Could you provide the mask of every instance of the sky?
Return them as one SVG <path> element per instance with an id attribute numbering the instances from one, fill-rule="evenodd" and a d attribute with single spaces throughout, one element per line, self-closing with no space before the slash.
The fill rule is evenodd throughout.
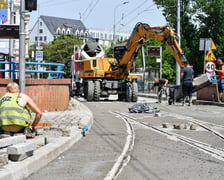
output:
<path id="1" fill-rule="evenodd" d="M 38 0 L 37 11 L 32 11 L 30 14 L 30 22 L 29 29 L 33 29 L 32 28 L 40 15 L 59 17 L 72 19 L 81 20 L 86 27 L 87 28 L 95 28 L 113 31 L 113 27 L 115 23 L 116 31 L 120 31 L 131 32 L 132 30 L 138 22 L 146 23 L 152 26 L 162 26 L 166 25 L 166 21 L 162 13 L 162 9 L 158 9 L 152 0 Z"/>

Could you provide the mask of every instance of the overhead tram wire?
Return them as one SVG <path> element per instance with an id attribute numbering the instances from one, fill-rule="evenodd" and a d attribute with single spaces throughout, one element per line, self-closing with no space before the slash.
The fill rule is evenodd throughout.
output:
<path id="1" fill-rule="evenodd" d="M 141 14 L 145 12 L 145 11 L 158 10 L 156 9 L 148 9 L 150 8 L 155 5 L 153 4 L 151 4 L 148 8 L 144 10 L 140 13 L 139 13 L 134 17 L 127 18 L 130 19 L 128 22 L 129 23 L 122 23 L 125 25 L 121 28 L 119 30 L 123 29 L 123 27 L 131 23 L 133 20 Z M 124 19 L 126 18 L 127 20 L 126 16 L 127 17 L 134 14 L 132 13 L 137 10 L 146 3 L 144 2 L 141 4 L 136 8 L 134 9 L 136 10 L 130 11 L 131 13 L 126 14 L 128 15 L 123 16 L 123 20 Z M 122 18 L 121 17 L 117 24 L 119 24 L 121 22 Z"/>
<path id="2" fill-rule="evenodd" d="M 119 24 L 120 24 L 120 23 L 123 17 L 123 19 L 124 19 L 129 16 L 133 14 L 134 12 L 138 10 L 146 3 L 147 3 L 148 0 L 145 0 L 145 1 L 138 5 L 138 6 L 131 10 L 125 15 L 121 18 L 120 19 L 116 24 L 116 25 Z M 154 6 L 152 5 L 154 4 L 150 5 L 150 6 Z M 121 27 L 120 29 L 122 29 Z M 131 18 L 130 17 L 130 19 L 131 19 Z M 125 22 L 125 24 L 126 24 L 126 23 Z"/>
<path id="3" fill-rule="evenodd" d="M 143 13 L 147 11 L 154 11 L 158 9 L 153 8 L 155 9 L 150 9 L 143 11 L 140 13 L 138 13 L 135 17 L 129 18 L 130 20 L 129 21 L 124 24 L 127 25 L 134 21 L 134 19 L 135 19 Z"/>
<path id="4" fill-rule="evenodd" d="M 85 14 L 92 5 L 95 0 L 92 0 L 89 4 L 88 6 L 82 14 L 81 12 L 81 16 L 84 16 Z"/>
<path id="5" fill-rule="evenodd" d="M 41 3 L 42 7 L 40 8 L 47 8 L 53 6 L 66 5 L 67 2 L 67 4 L 70 3 L 74 3 L 74 1 L 81 1 L 79 0 L 63 0 L 65 1 L 55 2 L 56 1 L 52 2 L 53 1 L 49 2 L 45 2 Z"/>
<path id="6" fill-rule="evenodd" d="M 101 0 L 97 0 L 93 6 L 90 10 L 89 12 L 85 18 L 83 18 L 83 22 L 87 19 L 92 12 L 93 10 L 99 2 Z"/>

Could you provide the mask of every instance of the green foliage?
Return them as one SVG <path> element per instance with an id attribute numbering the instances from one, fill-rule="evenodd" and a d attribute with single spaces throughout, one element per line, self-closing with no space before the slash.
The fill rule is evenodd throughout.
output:
<path id="1" fill-rule="evenodd" d="M 196 76 L 203 73 L 204 65 L 204 52 L 199 50 L 199 46 L 200 38 L 211 38 L 216 45 L 217 49 L 213 51 L 216 57 L 224 58 L 223 53 L 224 55 L 224 43 L 223 45 L 224 37 L 224 23 L 223 19 L 224 13 L 224 5 L 223 0 L 182 0 L 180 5 L 181 13 L 180 25 L 181 27 L 180 32 L 181 30 L 181 46 L 186 56 L 190 63 L 194 68 Z M 177 0 L 153 0 L 157 5 L 158 9 L 159 8 L 163 7 L 163 13 L 168 23 L 168 25 L 175 29 L 177 25 Z"/>
<path id="2" fill-rule="evenodd" d="M 106 57 L 111 58 L 113 58 L 113 50 L 114 46 L 113 45 L 111 46 L 107 49 L 106 48 L 105 54 L 106 52 Z"/>
<path id="3" fill-rule="evenodd" d="M 78 38 L 72 35 L 61 35 L 50 43 L 48 44 L 42 44 L 44 53 L 44 58 L 45 62 L 50 62 L 61 63 L 65 64 L 64 70 L 65 72 L 64 77 L 67 78 L 69 77 L 71 73 L 70 74 L 71 62 L 71 58 L 74 53 L 74 46 L 77 45 L 81 45 L 82 43 L 82 41 Z"/>

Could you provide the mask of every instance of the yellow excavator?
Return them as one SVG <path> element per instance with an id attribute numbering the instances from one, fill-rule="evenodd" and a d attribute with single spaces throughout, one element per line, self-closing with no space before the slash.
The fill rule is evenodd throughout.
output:
<path id="1" fill-rule="evenodd" d="M 177 41 L 177 38 L 175 33 L 170 27 L 166 26 L 151 27 L 147 24 L 143 23 L 137 23 L 127 43 L 119 44 L 114 46 L 114 58 L 98 58 L 96 57 L 87 59 L 83 59 L 75 62 L 80 62 L 80 77 L 83 81 L 82 85 L 84 98 L 88 101 L 99 101 L 101 97 L 107 97 L 112 94 L 117 94 L 119 100 L 130 102 L 136 102 L 138 98 L 138 86 L 136 80 L 136 76 L 132 76 L 130 73 L 130 70 L 137 55 L 138 51 L 144 44 L 148 40 L 152 40 L 161 41 L 165 42 L 168 47 L 172 53 L 175 59 L 182 68 L 183 66 L 183 61 L 186 61 L 184 54 Z"/>

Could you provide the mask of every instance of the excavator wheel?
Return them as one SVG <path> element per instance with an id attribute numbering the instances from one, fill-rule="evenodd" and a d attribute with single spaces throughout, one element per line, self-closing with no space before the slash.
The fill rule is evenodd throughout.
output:
<path id="1" fill-rule="evenodd" d="M 126 85 L 126 100 L 127 102 L 131 102 L 132 100 L 132 84 L 129 82 L 127 82 Z"/>
<path id="2" fill-rule="evenodd" d="M 95 101 L 99 101 L 100 99 L 100 95 L 101 91 L 100 86 L 100 81 L 95 81 L 94 84 L 94 93 L 93 100 Z"/>
<path id="3" fill-rule="evenodd" d="M 93 81 L 87 81 L 86 94 L 86 100 L 88 101 L 92 101 L 93 100 L 94 90 L 94 85 Z"/>
<path id="4" fill-rule="evenodd" d="M 132 102 L 137 102 L 138 98 L 138 86 L 136 82 L 133 82 L 132 85 Z"/>

